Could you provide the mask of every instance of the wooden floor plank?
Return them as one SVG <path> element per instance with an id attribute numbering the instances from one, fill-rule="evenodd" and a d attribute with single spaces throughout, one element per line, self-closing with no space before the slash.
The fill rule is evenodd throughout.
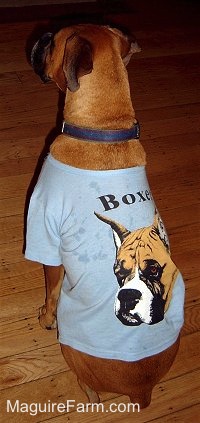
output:
<path id="1" fill-rule="evenodd" d="M 200 318 L 200 314 L 199 305 L 197 304 L 193 304 L 192 306 L 188 307 L 185 308 L 185 322 L 182 331 L 182 335 L 193 333 L 200 330 L 199 322 Z"/>
<path id="2" fill-rule="evenodd" d="M 27 190 L 30 183 L 30 180 L 32 175 L 28 174 L 22 174 L 24 175 L 11 176 L 3 178 L 0 179 L 0 195 L 2 199 L 6 199 L 10 198 L 14 199 L 19 197 L 20 195 L 24 195 L 24 194 Z M 16 185 L 17 187 L 17 192 L 16 189 Z"/>
<path id="3" fill-rule="evenodd" d="M 47 349 L 46 347 L 13 356 L 1 359 L 0 360 L 1 373 L 0 378 L 0 390 L 5 389 L 9 387 L 16 386 L 32 381 L 47 377 L 47 376 L 61 373 L 68 370 L 68 367 L 61 353 L 59 344 L 49 345 Z"/>
<path id="4" fill-rule="evenodd" d="M 199 369 L 199 358 L 198 360 L 200 349 L 200 335 L 199 331 L 192 333 L 181 337 L 180 346 L 179 352 L 171 368 L 162 380 L 162 382 L 169 380 L 193 371 Z"/>
<path id="5" fill-rule="evenodd" d="M 168 415 L 171 419 L 171 423 L 174 414 L 182 410 L 182 398 L 185 398 L 185 408 L 187 408 L 188 404 L 196 406 L 199 402 L 199 397 L 200 389 L 198 377 L 199 377 L 198 372 L 193 372 L 192 374 L 184 375 L 184 380 L 187 384 L 184 383 L 182 377 L 166 382 L 161 385 L 156 387 L 153 393 L 151 406 L 145 410 L 143 410 L 139 413 L 135 412 L 135 414 L 126 412 L 122 413 L 111 413 L 109 410 L 109 406 L 114 403 L 120 406 L 121 403 L 123 409 L 124 404 L 129 404 L 129 397 L 118 397 L 105 402 L 105 412 L 96 412 L 80 413 L 76 412 L 70 413 L 70 422 L 73 423 L 87 423 L 88 421 L 93 422 L 107 422 L 112 423 L 114 418 L 114 422 L 132 422 L 134 418 L 138 423 L 152 422 L 150 421 L 160 418 L 161 422 L 162 417 Z M 56 423 L 63 423 L 64 416 L 53 419 L 52 421 Z M 193 378 L 195 389 L 192 393 L 189 388 L 191 378 Z M 190 397 L 189 401 L 186 399 Z"/>
<path id="6" fill-rule="evenodd" d="M 151 420 L 151 423 L 185 423 L 198 421 L 198 420 L 200 413 L 200 404 L 194 404 L 196 405 L 187 408 L 187 407 L 177 412 L 173 413 L 171 415 L 161 416 L 163 417 L 157 419 Z"/>
<path id="7" fill-rule="evenodd" d="M 13 198 L 1 199 L 0 200 L 0 217 L 8 216 L 23 215 L 24 211 L 24 195 L 20 197 L 15 197 L 15 199 L 13 202 Z"/>
<path id="8" fill-rule="evenodd" d="M 74 400 L 75 407 L 70 409 L 69 418 L 71 423 L 82 423 L 100 421 L 113 422 L 113 415 L 116 422 L 127 422 L 134 418 L 133 413 L 123 412 L 113 413 L 109 411 L 110 404 L 118 405 L 131 403 L 127 396 L 117 396 L 114 394 L 101 394 L 101 400 L 104 404 L 105 412 L 91 411 L 91 407 L 87 412 L 81 413 L 75 410 L 78 403 L 87 403 L 87 398 L 77 386 L 77 381 L 75 375 L 68 371 L 41 380 L 39 385 L 37 381 L 30 383 L 29 392 L 33 393 L 28 398 L 29 404 L 34 403 L 46 403 L 50 397 L 52 402 L 59 403 L 66 403 L 67 400 Z M 151 422 L 151 420 L 175 413 L 182 409 L 182 398 L 185 398 L 185 408 L 190 405 L 191 407 L 199 403 L 200 382 L 200 371 L 197 370 L 184 375 L 157 385 L 153 392 L 151 405 L 146 409 L 137 414 L 137 423 Z M 1 412 L 4 411 L 1 419 L 2 423 L 7 423 L 8 416 L 5 412 L 8 398 L 13 406 L 17 398 L 20 404 L 27 402 L 27 383 L 16 387 L 9 388 L 2 392 L 0 403 L 1 405 Z M 22 423 L 26 417 L 26 422 L 38 423 L 54 417 L 59 416 L 54 422 L 57 423 L 63 423 L 66 416 L 60 416 L 57 410 L 53 413 L 39 413 L 33 417 L 29 414 L 17 413 L 13 414 L 9 413 L 9 421 Z M 193 388 L 193 392 L 190 388 L 192 382 Z"/>
<path id="9" fill-rule="evenodd" d="M 2 163 L 3 162 L 7 162 L 6 163 L 11 160 L 15 161 L 20 158 L 20 159 L 29 157 L 33 157 L 37 156 L 38 157 L 40 152 L 44 146 L 44 136 L 32 138 L 30 135 L 28 139 L 27 138 L 23 139 L 23 144 L 21 138 L 20 140 L 16 140 L 11 138 L 10 140 L 1 141 L 0 146 L 1 144 L 1 165 Z M 8 149 L 8 141 L 10 141 L 9 146 L 10 144 L 9 152 Z"/>
<path id="10" fill-rule="evenodd" d="M 173 412 L 168 415 L 149 420 L 146 419 L 146 417 L 142 418 L 143 412 L 142 410 L 140 415 L 139 417 L 136 411 L 134 415 L 126 415 L 125 421 L 126 423 L 130 423 L 134 420 L 135 422 L 142 423 L 178 423 L 185 423 L 199 421 L 196 419 L 198 419 L 200 412 L 200 404 L 195 404 L 195 405 L 187 408 L 187 407 L 174 413 Z M 57 417 L 48 419 L 46 422 L 51 423 L 66 423 L 66 416 L 60 416 L 62 417 Z M 110 415 L 110 420 L 106 420 L 109 422 L 117 421 L 116 419 L 117 413 L 113 413 L 111 417 Z M 123 421 L 123 414 L 120 413 L 121 418 L 120 422 Z M 88 422 L 90 421 L 90 417 L 88 415 Z M 70 417 L 69 416 L 69 421 L 71 421 Z M 137 419 L 140 418 L 140 420 Z M 84 421 L 87 422 L 87 420 Z"/>
<path id="11" fill-rule="evenodd" d="M 50 331 L 45 331 L 39 326 L 38 322 L 38 318 L 36 317 L 29 317 L 13 322 L 13 321 L 9 324 L 5 323 L 5 324 L 2 323 L 0 327 L 1 345 L 0 354 L 0 358 L 3 358 L 30 351 L 47 346 L 53 345 L 57 343 L 57 337 L 56 330 Z"/>
<path id="12" fill-rule="evenodd" d="M 52 402 L 63 402 L 70 398 L 77 400 L 75 401 L 87 401 L 85 394 L 77 386 L 77 381 L 75 376 L 70 370 L 56 375 L 49 376 L 39 381 L 35 381 L 6 389 L 1 392 L 0 406 L 1 413 L 3 412 L 1 420 L 2 423 L 7 423 L 8 416 L 5 409 L 8 397 L 12 404 L 17 398 L 21 402 L 36 402 L 45 403 L 48 397 Z M 43 421 L 50 417 L 58 415 L 56 411 L 55 413 L 47 413 L 43 414 L 41 413 L 37 416 L 24 415 L 21 413 L 15 414 L 9 414 L 9 422 L 18 422 L 20 423 L 26 421 L 27 423 L 31 422 L 33 423 Z"/>
<path id="13" fill-rule="evenodd" d="M 20 254 L 16 256 L 16 260 L 18 260 L 13 263 L 9 262 L 2 262 L 1 268 L 0 271 L 0 275 L 2 283 L 6 283 L 7 280 L 11 280 L 13 278 L 14 281 L 21 279 L 20 285 L 24 283 L 24 290 L 29 289 L 30 289 L 31 278 L 32 272 L 39 270 L 42 266 L 39 264 L 35 262 L 29 262 L 23 258 L 21 250 L 22 246 L 21 244 L 20 249 Z M 16 287 L 15 287 L 13 282 L 13 286 L 11 286 L 11 290 L 12 289 L 16 288 L 16 293 L 18 290 L 18 286 Z M 19 291 L 21 291 L 20 287 L 19 287 Z M 2 261 L 5 260 L 3 257 Z M 37 279 L 37 275 L 36 273 L 36 277 Z"/>
<path id="14" fill-rule="evenodd" d="M 4 217 L 0 218 L 0 232 L 1 234 L 0 245 L 4 245 L 8 243 L 15 242 L 19 242 L 19 244 L 22 240 L 24 223 L 23 218 L 21 215 L 17 215 L 19 216 L 14 216 Z"/>
<path id="15" fill-rule="evenodd" d="M 45 295 L 45 291 L 44 287 L 39 288 L 41 287 L 30 290 L 21 292 L 14 295 L 10 295 L 2 297 L 1 317 L 1 321 L 2 323 L 20 320 L 24 319 L 24 318 L 37 316 L 39 307 L 44 303 Z M 11 316 L 12 313 L 12 318 Z"/>
<path id="16" fill-rule="evenodd" d="M 31 263 L 31 266 L 27 261 L 27 267 L 21 266 L 18 275 L 8 276 L 4 274 L 4 280 L 2 276 L 2 288 L 0 297 L 3 296 L 15 294 L 21 292 L 26 291 L 44 286 L 44 278 L 43 269 L 41 265 L 36 263 Z"/>
<path id="17" fill-rule="evenodd" d="M 135 35 L 142 49 L 141 56 L 144 57 L 157 57 L 178 55 L 187 53 L 188 54 L 196 53 L 200 51 L 200 42 L 197 34 L 196 27 L 193 32 L 192 28 L 185 28 L 184 33 L 181 28 L 173 28 L 173 37 L 169 37 L 169 28 L 163 28 L 159 30 L 156 28 L 152 28 L 151 32 L 144 31 L 140 30 L 135 31 Z M 163 50 L 163 43 L 166 46 Z"/>

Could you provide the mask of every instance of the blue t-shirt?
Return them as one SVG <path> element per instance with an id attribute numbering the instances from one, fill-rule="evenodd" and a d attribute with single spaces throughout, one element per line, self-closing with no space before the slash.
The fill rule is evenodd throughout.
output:
<path id="1" fill-rule="evenodd" d="M 162 351 L 170 346 L 176 341 L 183 323 L 184 285 L 181 275 L 171 259 L 168 241 L 163 224 L 156 210 L 146 175 L 145 166 L 116 170 L 94 171 L 78 169 L 61 163 L 49 155 L 44 163 L 39 179 L 32 195 L 29 207 L 27 226 L 27 240 L 25 258 L 45 264 L 56 266 L 62 264 L 66 270 L 58 305 L 57 313 L 59 341 L 85 353 L 98 357 L 135 361 Z"/>

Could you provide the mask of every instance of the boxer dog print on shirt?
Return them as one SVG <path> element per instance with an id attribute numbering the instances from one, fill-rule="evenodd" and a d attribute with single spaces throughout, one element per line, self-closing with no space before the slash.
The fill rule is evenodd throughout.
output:
<path id="1" fill-rule="evenodd" d="M 153 325 L 163 320 L 164 314 L 168 308 L 171 298 L 173 286 L 178 273 L 178 269 L 172 261 L 170 256 L 168 240 L 161 220 L 156 211 L 153 223 L 151 226 L 141 228 L 131 232 L 122 225 L 110 219 L 95 212 L 96 217 L 108 225 L 112 228 L 114 240 L 116 248 L 116 259 L 114 265 L 114 272 L 118 282 L 119 286 L 115 301 L 115 313 L 118 319 L 125 325 L 134 326 L 138 326 L 142 323 Z"/>

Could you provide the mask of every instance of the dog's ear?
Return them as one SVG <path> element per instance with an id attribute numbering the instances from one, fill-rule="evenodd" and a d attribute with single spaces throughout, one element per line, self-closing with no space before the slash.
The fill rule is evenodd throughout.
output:
<path id="1" fill-rule="evenodd" d="M 166 231 L 165 227 L 161 219 L 157 210 L 155 210 L 155 214 L 154 219 L 153 226 L 156 230 L 158 232 L 159 236 L 165 247 L 168 253 L 170 254 L 170 246 L 168 237 Z"/>
<path id="2" fill-rule="evenodd" d="M 129 43 L 129 48 L 128 52 L 123 55 L 122 53 L 122 58 L 125 65 L 126 66 L 127 66 L 133 54 L 136 53 L 141 52 L 141 49 L 137 42 L 133 38 L 129 37 L 127 37 L 127 39 Z"/>
<path id="3" fill-rule="evenodd" d="M 49 54 L 50 50 L 53 40 L 53 34 L 49 32 L 43 35 L 35 44 L 32 50 L 31 55 L 31 65 L 32 65 L 35 72 L 35 73 L 39 75 L 43 82 L 47 82 L 51 79 L 45 73 L 45 68 L 47 55 Z"/>
<path id="4" fill-rule="evenodd" d="M 72 36 L 68 38 L 66 42 L 64 55 L 63 62 L 63 71 L 65 76 L 66 82 L 66 86 L 69 90 L 73 92 L 77 91 L 80 85 L 79 82 L 79 78 L 83 76 L 92 72 L 93 66 L 93 53 L 92 46 L 90 42 L 84 38 L 76 34 L 72 34 Z"/>
<path id="5" fill-rule="evenodd" d="M 110 225 L 113 231 L 113 235 L 115 244 L 117 251 L 118 251 L 121 246 L 121 245 L 125 239 L 131 232 L 127 230 L 124 226 L 116 222 L 111 219 L 94 212 L 94 213 L 98 219 Z"/>
<path id="6" fill-rule="evenodd" d="M 122 30 L 115 28 L 107 26 L 108 29 L 118 37 L 121 43 L 121 54 L 124 65 L 127 66 L 133 54 L 141 51 L 141 49 L 134 37 L 134 36 L 130 34 L 126 34 L 127 30 L 126 32 L 123 28 Z"/>

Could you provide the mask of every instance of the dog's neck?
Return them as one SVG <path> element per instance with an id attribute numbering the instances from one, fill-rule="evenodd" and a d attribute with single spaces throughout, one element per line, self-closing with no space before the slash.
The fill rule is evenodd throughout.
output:
<path id="1" fill-rule="evenodd" d="M 100 57 L 94 63 L 94 68 L 92 73 L 81 78 L 80 83 L 80 87 L 74 94 L 67 90 L 64 112 L 64 120 L 71 124 L 94 129 L 128 129 L 136 122 L 134 109 L 132 105 L 128 80 L 127 76 L 127 72 L 120 57 L 118 57 L 113 60 L 106 55 Z M 99 170 L 114 169 L 143 165 L 145 164 L 145 153 L 139 141 L 132 140 L 116 144 L 110 142 L 106 143 L 100 143 L 84 142 L 61 134 L 54 142 L 51 147 L 51 154 L 58 160 L 64 163 L 78 168 Z"/>
<path id="2" fill-rule="evenodd" d="M 115 129 L 130 128 L 135 122 L 135 113 L 132 105 L 128 81 L 127 72 L 120 57 L 117 57 L 111 67 L 111 61 L 101 56 L 95 61 L 92 73 L 81 78 L 80 83 L 80 88 L 74 93 L 67 91 L 64 113 L 64 119 L 73 124 L 80 126 L 101 129 Z"/>

